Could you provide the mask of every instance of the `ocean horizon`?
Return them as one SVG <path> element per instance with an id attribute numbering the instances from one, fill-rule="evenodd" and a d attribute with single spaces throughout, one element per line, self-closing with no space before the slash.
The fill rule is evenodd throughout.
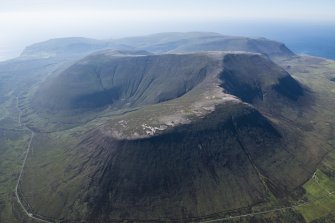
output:
<path id="1" fill-rule="evenodd" d="M 19 56 L 21 52 L 21 50 L 8 47 L 9 46 L 0 46 L 0 62 L 8 60 L 15 58 Z"/>
<path id="2" fill-rule="evenodd" d="M 213 23 L 204 30 L 193 28 L 191 31 L 217 32 L 226 35 L 252 37 L 263 37 L 284 43 L 287 47 L 297 54 L 317 56 L 335 60 L 335 25 L 329 24 L 298 24 L 268 23 L 256 24 L 251 22 L 249 23 L 243 23 L 233 22 L 229 23 Z M 58 36 L 48 36 L 43 39 L 42 35 L 36 35 L 40 37 L 32 38 L 32 37 L 19 41 L 8 39 L 4 39 L 0 40 L 0 61 L 3 61 L 17 57 L 20 55 L 24 48 L 32 44 L 54 38 Z M 99 36 L 101 37 L 96 39 L 108 39 L 113 37 L 111 36 Z M 146 33 L 140 34 L 143 35 L 155 33 L 148 30 Z M 82 35 L 82 37 L 94 38 L 95 37 Z M 170 30 L 161 30 L 158 32 L 164 32 Z M 126 35 L 123 37 L 132 36 L 130 35 Z M 71 36 L 61 36 L 64 37 L 73 37 Z"/>

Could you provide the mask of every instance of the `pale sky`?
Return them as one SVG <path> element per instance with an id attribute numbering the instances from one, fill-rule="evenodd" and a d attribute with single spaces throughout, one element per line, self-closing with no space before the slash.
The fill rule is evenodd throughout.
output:
<path id="1" fill-rule="evenodd" d="M 8 51 L 17 54 L 25 45 L 52 38 L 70 36 L 82 36 L 103 39 L 170 31 L 204 31 L 223 32 L 217 29 L 220 25 L 229 24 L 231 28 L 233 23 L 250 22 L 264 22 L 269 23 L 273 22 L 294 23 L 335 23 L 335 0 L 329 0 L 168 0 L 90 0 L 0 0 L 0 61 Z"/>

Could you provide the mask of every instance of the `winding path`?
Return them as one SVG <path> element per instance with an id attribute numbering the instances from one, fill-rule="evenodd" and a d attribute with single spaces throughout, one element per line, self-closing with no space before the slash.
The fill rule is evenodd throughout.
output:
<path id="1" fill-rule="evenodd" d="M 48 223 L 54 223 L 54 222 L 43 219 L 35 215 L 27 210 L 21 200 L 18 192 L 20 183 L 26 162 L 29 152 L 30 151 L 32 142 L 35 135 L 35 132 L 28 127 L 24 124 L 22 124 L 21 119 L 22 111 L 19 107 L 19 99 L 20 98 L 16 97 L 16 107 L 19 113 L 18 122 L 19 126 L 24 128 L 30 132 L 31 134 L 30 139 L 25 152 L 25 156 L 22 164 L 19 176 L 16 183 L 15 192 L 16 199 L 17 201 L 20 205 L 25 214 L 30 218 L 39 222 Z M 311 204 L 314 201 L 307 201 L 302 203 L 294 205 L 262 211 L 244 214 L 226 217 L 214 219 L 210 220 L 200 221 L 193 220 L 193 222 L 204 223 L 211 223 L 223 221 L 227 221 L 240 218 L 247 217 L 251 217 L 264 214 L 292 209 Z M 320 184 L 316 175 L 316 171 L 315 171 L 311 179 L 315 180 L 318 185 L 323 189 L 326 190 L 329 196 L 334 196 L 335 191 L 330 192 L 324 188 L 322 188 Z M 77 221 L 72 221 L 75 222 Z"/>
<path id="2" fill-rule="evenodd" d="M 228 217 L 220 218 L 209 220 L 198 222 L 201 223 L 210 223 L 217 222 L 225 220 L 231 220 L 239 218 L 248 217 L 253 217 L 253 216 L 265 214 L 275 212 L 280 211 L 297 208 L 297 207 L 304 206 L 310 204 L 310 202 L 306 202 L 296 205 L 289 206 L 285 207 L 268 210 L 264 211 L 256 212 L 245 214 L 233 216 Z"/>
<path id="3" fill-rule="evenodd" d="M 17 95 L 16 100 L 16 107 L 19 113 L 18 121 L 19 127 L 22 127 L 28 130 L 30 133 L 31 134 L 30 139 L 25 152 L 25 155 L 17 181 L 15 189 L 15 194 L 17 202 L 19 203 L 22 209 L 26 215 L 30 218 L 40 222 L 48 223 L 52 223 L 52 222 L 39 218 L 35 216 L 26 209 L 21 200 L 18 191 L 19 191 L 19 187 L 22 176 L 26 162 L 31 146 L 33 139 L 36 133 L 24 124 L 22 126 L 21 118 L 22 112 L 20 108 L 19 107 L 19 99 Z"/>
<path id="4" fill-rule="evenodd" d="M 298 208 L 299 207 L 308 205 L 314 202 L 315 200 L 310 200 L 312 201 L 307 201 L 299 204 L 288 206 L 280 208 L 277 208 L 269 210 L 256 212 L 239 215 L 226 217 L 209 220 L 201 221 L 198 223 L 212 223 L 227 220 L 231 220 L 239 218 L 248 217 L 252 217 L 258 215 L 266 214 L 274 212 L 282 211 L 292 209 Z M 315 180 L 318 185 L 324 190 L 328 193 L 328 196 L 334 196 L 335 192 L 335 191 L 330 192 L 325 188 L 322 187 L 318 181 L 318 179 L 316 175 L 316 171 L 315 171 L 311 179 Z M 321 199 L 324 197 L 320 197 L 316 199 L 316 200 Z"/>

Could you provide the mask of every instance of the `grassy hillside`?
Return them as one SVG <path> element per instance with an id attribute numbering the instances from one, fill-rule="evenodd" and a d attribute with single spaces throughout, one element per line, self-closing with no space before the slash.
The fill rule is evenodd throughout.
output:
<path id="1" fill-rule="evenodd" d="M 227 36 L 217 33 L 195 32 L 190 32 L 186 33 L 160 33 L 146 36 L 132 37 L 108 40 L 99 40 L 75 37 L 71 38 L 65 38 L 53 39 L 43 42 L 37 43 L 27 47 L 22 53 L 20 57 L 29 58 L 49 58 L 56 57 L 60 58 L 71 57 L 83 57 L 91 53 L 106 49 L 125 50 L 145 50 L 150 52 L 159 54 L 166 53 L 208 51 L 241 51 L 259 53 L 272 57 L 287 57 L 294 56 L 294 53 L 287 48 L 284 44 L 263 38 L 254 39 L 250 38 L 231 36 Z"/>
<path id="2" fill-rule="evenodd" d="M 63 125 L 74 126 L 103 115 L 125 113 L 145 105 L 159 103 L 182 96 L 209 83 L 223 87 L 225 92 L 237 96 L 246 102 L 250 102 L 242 94 L 253 97 L 258 94 L 261 100 L 266 100 L 265 93 L 270 98 L 279 95 L 296 100 L 303 94 L 303 89 L 288 73 L 268 59 L 257 54 L 245 53 L 208 52 L 198 53 L 153 55 L 140 51 L 124 51 L 117 55 L 112 51 L 107 51 L 89 56 L 72 65 L 56 76 L 50 78 L 32 93 L 33 100 L 25 102 L 32 107 L 27 113 L 39 113 L 35 120 L 42 119 L 42 124 L 35 121 L 31 124 L 37 127 L 43 125 L 50 125 L 52 121 L 57 126 L 59 121 Z M 286 90 L 289 86 L 290 92 Z"/>
<path id="3" fill-rule="evenodd" d="M 237 55 L 231 54 L 224 57 L 224 69 L 220 77 L 222 81 L 221 85 L 225 90 L 227 92 L 240 98 L 244 101 L 250 103 L 254 102 L 256 100 L 263 101 L 274 96 L 272 92 L 285 97 L 290 100 L 297 101 L 304 93 L 304 88 L 283 69 L 271 61 L 269 60 L 263 59 L 258 55 L 248 56 L 236 54 Z"/>
<path id="4" fill-rule="evenodd" d="M 275 57 L 275 64 L 264 56 L 248 53 L 198 53 L 155 55 L 142 51 L 107 51 L 96 53 L 73 64 L 73 60 L 88 53 L 86 49 L 75 56 L 67 59 L 62 57 L 45 59 L 21 59 L 0 64 L 0 98 L 0 148 L 1 154 L 0 222 L 35 222 L 24 213 L 13 194 L 16 182 L 29 140 L 32 140 L 18 193 L 27 210 L 34 216 L 54 222 L 70 222 L 76 220 L 84 222 L 136 222 L 152 220 L 156 222 L 197 222 L 216 219 L 225 222 L 334 222 L 335 159 L 334 151 L 335 65 L 333 61 L 310 57 Z M 184 38 L 190 38 L 193 46 L 214 43 L 229 39 L 218 34 L 178 34 L 174 33 L 124 40 L 138 44 L 138 48 L 144 49 L 148 37 L 154 49 L 176 50 L 180 47 L 187 47 L 188 43 L 178 44 Z M 31 128 L 35 133 L 33 139 L 25 126 Z M 252 41 L 240 38 L 249 48 Z M 230 42 L 234 49 L 241 45 Z"/>
<path id="5" fill-rule="evenodd" d="M 6 130 L 0 130 L 0 138 L 1 142 L 0 151 L 1 154 L 0 159 L 0 180 L 1 184 L 0 191 L 0 222 L 20 222 L 13 215 L 13 204 L 14 198 L 13 194 L 16 183 L 17 177 L 19 173 L 22 162 L 23 156 L 24 150 L 25 152 L 25 147 L 28 142 L 29 138 L 29 133 L 24 131 Z"/>
<path id="6" fill-rule="evenodd" d="M 105 108 L 110 105 L 114 110 L 124 108 L 131 108 L 142 105 L 157 103 L 178 97 L 189 91 L 203 80 L 209 71 L 207 68 L 211 66 L 211 58 L 205 55 L 179 55 L 114 57 L 99 54 L 99 55 L 86 58 L 68 68 L 55 78 L 48 81 L 36 92 L 34 100 L 34 107 L 37 110 L 47 110 L 55 112 L 82 111 L 93 109 Z"/>
<path id="7" fill-rule="evenodd" d="M 319 75 L 319 86 L 314 86 L 309 76 L 303 76 L 296 71 L 305 65 L 300 58 L 277 62 L 293 74 L 300 84 L 284 70 L 265 58 L 251 54 L 231 54 L 220 58 L 221 63 L 214 63 L 213 74 L 208 76 L 194 88 L 180 97 L 157 104 L 149 105 L 132 112 L 111 116 L 102 116 L 68 130 L 51 133 L 42 133 L 37 135 L 34 144 L 36 155 L 30 157 L 22 187 L 24 192 L 34 194 L 26 197 L 33 213 L 57 219 L 97 219 L 108 222 L 112 219 L 170 220 L 183 218 L 187 221 L 199 219 L 210 219 L 252 213 L 256 214 L 232 221 L 242 222 L 270 220 L 299 222 L 310 220 L 308 206 L 296 206 L 301 200 L 311 202 L 307 196 L 309 186 L 302 186 L 312 177 L 315 170 L 323 159 L 333 148 L 329 142 L 333 136 L 330 128 L 316 123 L 322 119 L 332 120 L 332 114 L 326 111 L 332 107 L 333 99 L 329 94 L 328 83 L 334 83 Z M 235 94 L 239 99 L 223 92 L 232 93 L 231 89 L 242 89 L 241 84 L 250 88 L 256 87 L 263 95 L 252 101 L 244 100 L 243 95 Z M 326 109 L 319 111 L 317 103 L 328 104 Z M 171 55 L 160 58 L 160 62 L 165 61 L 171 62 Z M 64 73 L 62 78 L 72 75 L 79 77 L 81 73 Z M 326 68 L 318 64 L 313 72 Z M 142 60 L 148 56 L 141 56 L 131 60 Z M 90 62 L 84 60 L 80 63 L 86 66 Z M 236 79 L 232 82 L 225 72 Z M 288 94 L 279 89 L 290 89 Z M 279 209 L 283 212 L 269 211 Z M 289 76 L 290 80 L 281 81 Z M 33 116 L 27 116 L 28 121 Z"/>

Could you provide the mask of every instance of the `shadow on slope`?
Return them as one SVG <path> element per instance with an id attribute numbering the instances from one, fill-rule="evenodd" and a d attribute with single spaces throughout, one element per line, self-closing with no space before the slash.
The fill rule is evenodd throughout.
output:
<path id="1" fill-rule="evenodd" d="M 220 76 L 222 83 L 221 85 L 227 93 L 237 96 L 243 101 L 248 103 L 252 103 L 256 100 L 263 101 L 264 97 L 267 95 L 273 94 L 273 91 L 282 96 L 292 101 L 296 101 L 304 95 L 304 89 L 292 76 L 283 69 L 271 61 L 259 55 L 237 54 L 231 54 L 224 57 L 224 69 Z"/>
<path id="2" fill-rule="evenodd" d="M 103 53 L 90 56 L 76 63 L 60 74 L 56 77 L 48 80 L 35 94 L 33 102 L 34 107 L 37 111 L 54 113 L 55 112 L 81 113 L 86 111 L 103 109 L 107 107 L 113 110 L 124 108 L 134 108 L 134 107 L 157 103 L 176 98 L 190 91 L 202 81 L 210 71 L 213 60 L 205 54 L 171 55 L 155 55 L 111 56 Z"/>

